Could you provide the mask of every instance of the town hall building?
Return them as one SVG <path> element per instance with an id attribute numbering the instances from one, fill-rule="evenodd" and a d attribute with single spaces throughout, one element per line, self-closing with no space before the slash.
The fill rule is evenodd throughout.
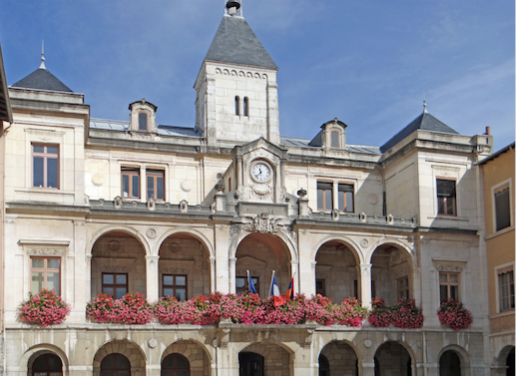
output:
<path id="1" fill-rule="evenodd" d="M 482 211 L 483 191 L 478 179 L 478 162 L 493 152 L 493 138 L 489 135 L 461 135 L 426 110 L 379 147 L 348 144 L 345 119 L 329 117 L 314 125 L 314 136 L 311 140 L 283 137 L 280 132 L 277 77 L 280 71 L 241 13 L 239 2 L 230 0 L 194 84 L 196 119 L 188 128 L 160 124 L 158 108 L 161 104 L 142 99 L 129 103 L 127 119 L 113 120 L 91 118 L 87 98 L 67 86 L 48 70 L 43 60 L 39 68 L 7 89 L 13 118 L 2 134 L 3 191 L 3 323 L 4 371 L 6 375 L 256 376 L 379 375 L 405 376 L 448 375 L 478 376 L 491 374 L 492 356 L 489 346 L 486 300 Z M 362 327 L 306 325 L 249 325 L 224 322 L 214 325 L 165 325 L 155 322 L 143 325 L 97 324 L 86 319 L 86 304 L 101 292 L 119 298 L 129 292 L 140 292 L 151 303 L 168 294 L 183 300 L 216 292 L 242 294 L 248 287 L 248 271 L 261 298 L 268 297 L 272 270 L 283 293 L 293 277 L 295 291 L 309 296 L 320 294 L 338 302 L 353 296 L 369 309 L 375 296 L 383 298 L 386 304 L 394 304 L 402 297 L 412 297 L 426 316 L 421 329 L 377 328 L 364 321 Z M 18 322 L 17 308 L 23 300 L 43 288 L 54 289 L 72 308 L 65 323 L 41 328 Z M 458 299 L 473 313 L 472 327 L 457 332 L 440 324 L 436 310 L 449 298 Z"/>

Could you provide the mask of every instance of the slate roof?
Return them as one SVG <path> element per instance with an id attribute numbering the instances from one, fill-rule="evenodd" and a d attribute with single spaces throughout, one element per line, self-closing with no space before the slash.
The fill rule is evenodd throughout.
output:
<path id="1" fill-rule="evenodd" d="M 198 138 L 202 135 L 193 128 L 188 128 L 184 127 L 161 125 L 157 125 L 157 134 L 165 136 L 170 136 L 189 137 Z M 100 129 L 120 131 L 124 131 L 128 130 L 130 125 L 129 121 L 109 120 L 104 119 L 90 118 L 90 129 Z"/>
<path id="2" fill-rule="evenodd" d="M 321 146 L 317 146 L 310 145 L 311 141 L 302 139 L 293 138 L 281 137 L 281 144 L 287 147 L 297 147 L 302 148 L 317 149 Z M 381 153 L 378 146 L 374 146 L 354 145 L 346 144 L 346 151 L 363 154 L 378 155 L 382 154 Z"/>
<path id="3" fill-rule="evenodd" d="M 450 134 L 460 134 L 443 123 L 427 112 L 424 112 L 414 120 L 408 125 L 399 132 L 383 145 L 380 147 L 380 151 L 384 153 L 416 131 L 421 130 L 430 132 Z"/>
<path id="4" fill-rule="evenodd" d="M 41 90 L 55 91 L 73 93 L 71 89 L 64 84 L 50 72 L 44 68 L 39 68 L 24 78 L 10 86 L 16 88 L 21 88 Z"/>
<path id="5" fill-rule="evenodd" d="M 234 17 L 225 15 L 222 20 L 208 51 L 205 60 L 247 65 L 268 68 L 277 70 L 278 68 L 253 31 L 245 19 L 241 17 Z"/>

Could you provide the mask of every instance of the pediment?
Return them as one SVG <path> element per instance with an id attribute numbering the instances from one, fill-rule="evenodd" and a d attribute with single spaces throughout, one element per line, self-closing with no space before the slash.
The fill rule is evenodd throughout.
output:
<path id="1" fill-rule="evenodd" d="M 287 153 L 287 149 L 277 145 L 262 137 L 258 139 L 249 143 L 243 145 L 237 146 L 233 149 L 233 154 L 237 157 L 246 155 L 261 149 L 272 154 L 280 159 L 286 159 Z"/>

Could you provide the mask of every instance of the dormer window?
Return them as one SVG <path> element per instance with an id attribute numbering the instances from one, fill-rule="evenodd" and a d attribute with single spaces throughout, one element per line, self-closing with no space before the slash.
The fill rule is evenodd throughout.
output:
<path id="1" fill-rule="evenodd" d="M 148 132 L 156 132 L 156 116 L 157 106 L 149 102 L 144 99 L 134 102 L 129 105 L 130 115 L 130 125 L 129 129 L 133 131 Z"/>
<path id="2" fill-rule="evenodd" d="M 334 131 L 331 131 L 331 148 L 340 148 L 340 132 L 336 130 L 332 130 Z"/>
<path id="3" fill-rule="evenodd" d="M 147 113 L 143 112 L 140 112 L 138 115 L 138 130 L 143 131 L 147 131 L 148 129 L 148 117 Z"/>
<path id="4" fill-rule="evenodd" d="M 238 116 L 240 115 L 240 99 L 237 95 L 235 98 L 235 115 Z"/>
<path id="5" fill-rule="evenodd" d="M 249 101 L 248 97 L 245 97 L 243 101 L 243 115 L 247 117 L 249 116 Z"/>

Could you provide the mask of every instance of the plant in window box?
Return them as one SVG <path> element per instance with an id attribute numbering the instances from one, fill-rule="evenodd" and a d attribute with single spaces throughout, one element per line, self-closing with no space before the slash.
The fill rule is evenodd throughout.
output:
<path id="1" fill-rule="evenodd" d="M 334 310 L 334 316 L 338 324 L 343 325 L 354 327 L 361 327 L 363 320 L 367 317 L 369 313 L 366 308 L 362 308 L 360 302 L 355 298 L 347 298 L 342 301 L 339 305 L 335 305 Z"/>
<path id="2" fill-rule="evenodd" d="M 391 324 L 396 327 L 408 329 L 421 328 L 423 325 L 424 317 L 420 308 L 415 305 L 414 299 L 408 299 L 404 297 L 399 300 L 397 304 L 390 306 L 385 306 L 383 299 L 377 297 L 372 301 L 373 309 L 368 321 L 372 325 L 376 327 L 387 327 Z"/>
<path id="3" fill-rule="evenodd" d="M 61 297 L 52 290 L 43 289 L 36 295 L 29 294 L 29 299 L 22 302 L 18 308 L 18 317 L 21 322 L 29 324 L 34 324 L 43 326 L 47 326 L 55 324 L 61 324 L 66 318 L 70 312 L 70 306 L 64 302 Z"/>
<path id="4" fill-rule="evenodd" d="M 456 330 L 465 329 L 469 328 L 473 321 L 471 312 L 464 307 L 462 302 L 454 299 L 449 299 L 441 304 L 441 305 L 437 312 L 441 325 L 450 327 L 451 329 Z"/>
<path id="5" fill-rule="evenodd" d="M 111 295 L 101 293 L 89 303 L 86 308 L 86 317 L 93 322 L 102 323 L 114 323 L 134 325 L 148 324 L 152 319 L 152 307 L 140 293 L 129 293 L 125 295 L 120 299 L 113 299 Z"/>

